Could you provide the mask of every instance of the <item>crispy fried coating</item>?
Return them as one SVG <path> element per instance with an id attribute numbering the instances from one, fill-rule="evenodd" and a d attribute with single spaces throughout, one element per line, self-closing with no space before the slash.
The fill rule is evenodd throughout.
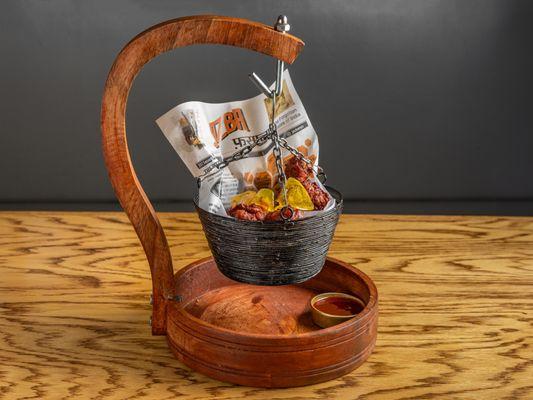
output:
<path id="1" fill-rule="evenodd" d="M 231 207 L 228 213 L 231 216 L 238 219 L 252 221 L 264 221 L 267 215 L 267 211 L 263 207 L 253 204 L 248 205 L 246 204 L 236 204 L 235 206 Z"/>
<path id="2" fill-rule="evenodd" d="M 317 183 L 312 181 L 309 179 L 301 183 L 308 192 L 315 207 L 315 210 L 323 210 L 328 203 L 330 198 L 328 193 L 321 189 Z"/>
<path id="3" fill-rule="evenodd" d="M 313 171 L 312 166 L 301 160 L 295 157 L 291 157 L 285 164 L 285 168 L 284 170 L 287 177 L 288 178 L 292 177 L 298 180 L 303 183 L 306 180 L 313 177 L 314 175 Z"/>

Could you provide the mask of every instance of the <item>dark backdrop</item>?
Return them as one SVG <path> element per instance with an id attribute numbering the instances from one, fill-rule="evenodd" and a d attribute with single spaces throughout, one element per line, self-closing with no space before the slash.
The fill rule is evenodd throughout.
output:
<path id="1" fill-rule="evenodd" d="M 80 1 L 4 0 L 0 6 L 0 155 L 0 208 L 108 208 L 114 199 L 100 152 L 99 112 L 103 85 L 114 56 L 131 37 L 157 22 L 185 15 L 208 13 L 242 17 L 271 24 L 280 13 L 288 14 L 293 32 L 308 44 L 297 61 L 289 70 L 321 140 L 321 163 L 328 173 L 330 183 L 340 189 L 349 201 L 349 211 L 523 214 L 533 213 L 533 111 L 533 2 L 504 0 L 437 0 L 247 1 L 106 0 Z M 186 99 L 216 102 L 252 97 L 258 93 L 246 77 L 251 70 L 273 79 L 274 60 L 240 49 L 200 45 L 167 53 L 148 64 L 136 80 L 129 101 L 127 120 L 130 149 L 139 177 L 151 199 L 163 204 L 188 203 L 194 192 L 194 182 L 154 122 L 157 117 Z"/>

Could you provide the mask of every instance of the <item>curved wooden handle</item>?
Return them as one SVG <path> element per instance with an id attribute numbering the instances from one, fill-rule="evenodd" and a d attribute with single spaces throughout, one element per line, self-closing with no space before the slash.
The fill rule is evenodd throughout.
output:
<path id="1" fill-rule="evenodd" d="M 134 227 L 145 251 L 151 270 L 153 290 L 152 334 L 162 334 L 166 333 L 166 303 L 174 298 L 175 290 L 172 261 L 169 247 L 163 230 L 152 205 L 138 180 L 131 161 L 127 145 L 125 118 L 127 99 L 133 80 L 145 64 L 158 55 L 175 48 L 198 44 L 221 44 L 250 49 L 276 58 L 290 64 L 296 59 L 304 44 L 301 40 L 288 34 L 283 34 L 265 25 L 247 20 L 220 16 L 192 16 L 172 20 L 156 25 L 138 35 L 124 47 L 117 57 L 110 71 L 105 85 L 101 113 L 101 126 L 103 141 L 103 152 L 110 179 L 116 195 Z"/>

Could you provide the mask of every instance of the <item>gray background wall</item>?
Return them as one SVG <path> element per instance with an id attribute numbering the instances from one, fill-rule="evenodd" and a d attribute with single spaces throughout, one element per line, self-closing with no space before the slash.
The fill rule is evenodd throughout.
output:
<path id="1" fill-rule="evenodd" d="M 0 208 L 112 208 L 114 199 L 100 152 L 99 112 L 103 85 L 114 56 L 130 38 L 153 24 L 179 16 L 210 13 L 248 18 L 270 24 L 280 12 L 289 15 L 294 34 L 304 39 L 307 45 L 300 57 L 289 70 L 321 140 L 321 163 L 328 173 L 330 184 L 339 188 L 350 201 L 350 210 L 384 212 L 437 212 L 523 214 L 533 213 L 533 99 L 533 2 L 525 0 L 426 0 L 258 1 L 94 0 L 89 2 L 61 0 L 4 0 L 0 7 Z M 130 150 L 140 179 L 152 200 L 187 207 L 195 189 L 194 182 L 154 122 L 157 117 L 186 99 L 216 102 L 253 97 L 257 92 L 246 77 L 252 69 L 264 77 L 273 77 L 274 62 L 264 56 L 239 49 L 211 46 L 198 46 L 167 53 L 148 64 L 137 79 L 130 96 L 127 119 Z"/>

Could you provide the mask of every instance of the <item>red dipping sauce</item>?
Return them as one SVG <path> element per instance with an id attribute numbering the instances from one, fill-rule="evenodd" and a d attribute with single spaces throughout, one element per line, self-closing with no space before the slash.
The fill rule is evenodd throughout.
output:
<path id="1" fill-rule="evenodd" d="M 320 299 L 314 303 L 314 307 L 318 310 L 322 312 L 330 315 L 341 316 L 348 316 L 357 314 L 361 312 L 364 308 L 364 304 L 360 301 L 354 300 L 349 298 L 341 297 L 336 297 L 332 296 Z"/>

